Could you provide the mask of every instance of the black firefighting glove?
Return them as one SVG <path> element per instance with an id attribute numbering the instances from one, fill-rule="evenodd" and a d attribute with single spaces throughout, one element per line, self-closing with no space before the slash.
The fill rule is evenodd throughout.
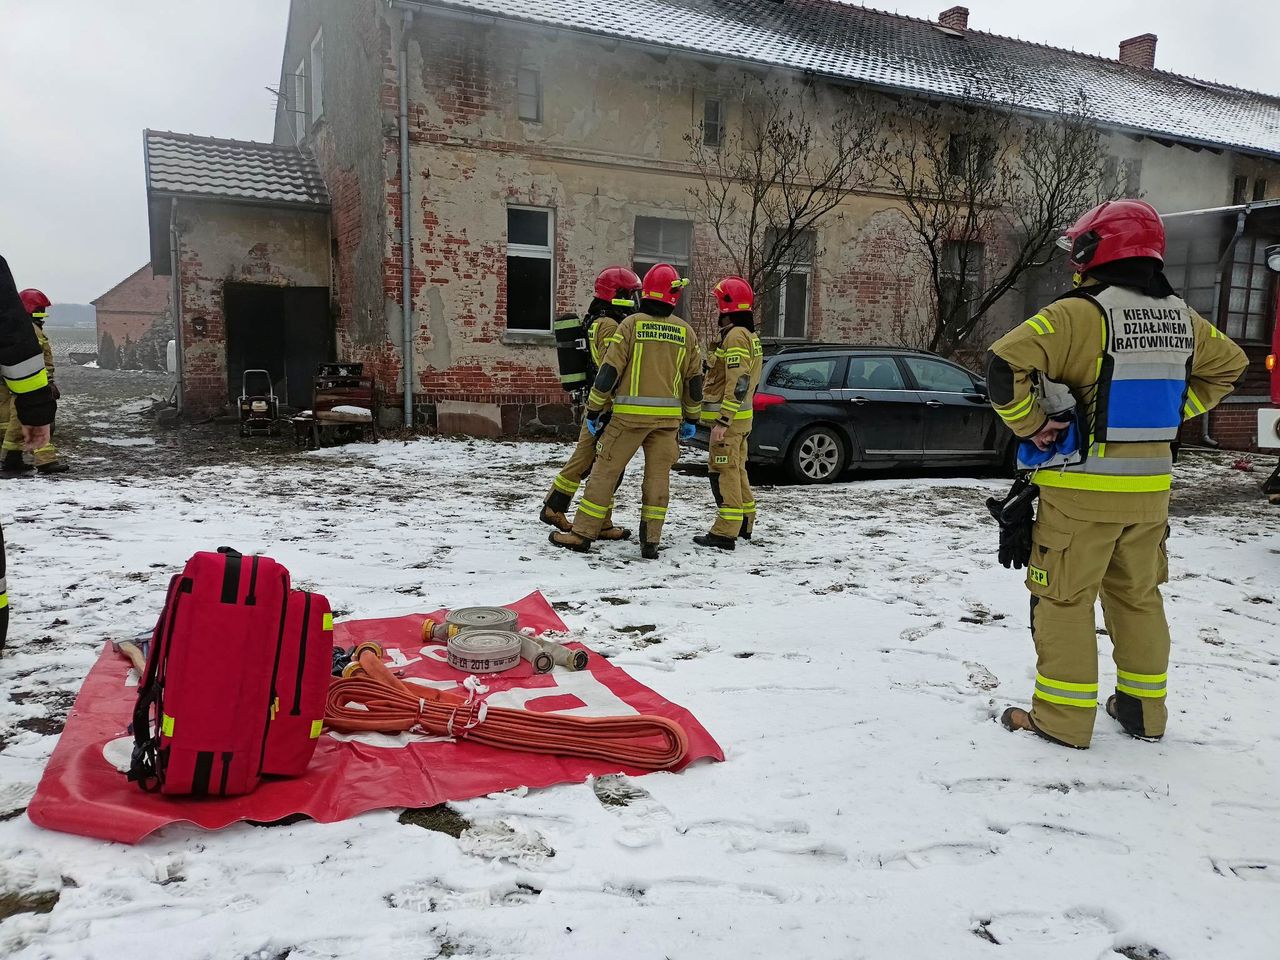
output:
<path id="1" fill-rule="evenodd" d="M 1039 494 L 1039 488 L 1022 475 L 1014 483 L 1004 499 L 988 498 L 986 502 L 988 509 L 999 526 L 999 561 L 1004 568 L 1021 569 L 1030 563 L 1035 501 Z"/>

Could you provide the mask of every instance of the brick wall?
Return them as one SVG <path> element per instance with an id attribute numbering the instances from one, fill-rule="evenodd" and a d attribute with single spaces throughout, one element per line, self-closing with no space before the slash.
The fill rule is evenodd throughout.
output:
<path id="1" fill-rule="evenodd" d="M 167 277 L 155 277 L 149 264 L 136 271 L 93 302 L 97 315 L 97 340 L 100 362 L 105 366 L 139 366 L 157 369 L 163 369 L 165 343 L 174 336 L 170 308 L 171 280 Z"/>
<path id="2" fill-rule="evenodd" d="M 1257 452 L 1258 411 L 1270 404 L 1261 403 L 1224 403 L 1208 413 L 1211 438 L 1219 443 L 1222 449 Z M 1197 445 L 1202 443 L 1202 417 L 1184 423 L 1179 438 L 1184 444 Z"/>

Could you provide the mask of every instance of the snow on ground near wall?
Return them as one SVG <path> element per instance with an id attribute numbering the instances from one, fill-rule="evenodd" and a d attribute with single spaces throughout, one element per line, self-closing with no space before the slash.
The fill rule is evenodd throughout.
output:
<path id="1" fill-rule="evenodd" d="M 943 958 L 1069 960 L 1123 956 L 1237 960 L 1275 957 L 1280 936 L 1280 607 L 1280 518 L 1220 456 L 1179 466 L 1183 494 L 1174 521 L 1168 602 L 1174 633 L 1170 736 L 1156 746 L 1130 740 L 1100 711 L 1093 750 L 1076 753 L 1003 731 L 993 719 L 1005 704 L 1027 702 L 1034 672 L 1021 577 L 998 566 L 981 501 L 1004 481 L 926 478 L 872 480 L 819 488 L 761 488 L 758 539 L 730 555 L 702 555 L 687 541 L 713 517 L 706 477 L 677 473 L 663 560 L 643 563 L 634 543 L 607 546 L 586 557 L 551 548 L 535 511 L 567 446 L 438 440 L 348 447 L 168 476 L 49 482 L 3 500 L 15 621 L 0 675 L 9 694 L 0 715 L 0 892 L 59 894 L 51 913 L 20 913 L 0 924 L 0 952 L 24 958 L 434 958 Z M 665 774 L 493 796 L 454 805 L 472 826 L 459 840 L 376 811 L 345 823 L 234 827 L 214 834 L 174 827 L 131 849 L 38 830 L 20 814 L 54 745 L 45 714 L 62 715 L 103 640 L 150 628 L 168 578 L 193 550 L 229 544 L 284 561 L 299 586 L 324 590 L 341 616 L 371 617 L 513 600 L 539 587 L 555 602 L 576 637 L 696 714 L 725 747 L 728 761 Z M 637 514 L 638 469 L 619 494 L 623 522 Z M 1104 689 L 1115 675 L 1102 637 Z"/>

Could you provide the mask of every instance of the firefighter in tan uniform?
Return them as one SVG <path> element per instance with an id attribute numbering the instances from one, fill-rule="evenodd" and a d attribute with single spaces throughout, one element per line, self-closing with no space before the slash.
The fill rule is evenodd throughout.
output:
<path id="1" fill-rule="evenodd" d="M 1106 702 L 1107 712 L 1133 737 L 1154 740 L 1164 735 L 1170 636 L 1159 587 L 1168 577 L 1166 544 L 1173 443 L 1183 420 L 1203 414 L 1228 395 L 1247 364 L 1243 351 L 1178 298 L 1162 272 L 1166 236 L 1158 213 L 1142 200 L 1108 201 L 1082 216 L 1061 241 L 1078 273 L 1078 287 L 993 344 L 987 378 L 993 405 L 1006 424 L 1024 440 L 1019 459 L 1041 464 L 1030 479 L 1039 489 L 1041 505 L 1028 534 L 1002 528 L 1001 562 L 1026 567 L 1038 668 L 1030 711 L 1010 707 L 1001 718 L 1007 729 L 1030 731 L 1060 744 L 1084 749 L 1091 741 L 1099 691 L 1094 607 L 1100 596 L 1117 672 L 1116 691 Z M 1030 545 L 1006 556 L 1006 536 Z"/>
<path id="2" fill-rule="evenodd" d="M 643 447 L 645 455 L 640 532 L 642 558 L 656 560 L 661 531 L 668 507 L 670 471 L 679 456 L 678 439 L 693 436 L 701 411 L 703 381 L 702 360 L 696 335 L 684 320 L 672 314 L 686 283 L 669 264 L 658 264 L 647 273 L 642 283 L 641 312 L 626 318 L 611 339 L 588 400 L 587 424 L 592 435 L 601 435 L 598 453 L 570 532 L 553 532 L 549 539 L 556 545 L 586 553 L 604 524 L 617 482 L 632 457 Z M 612 415 L 606 426 L 602 426 L 604 412 L 612 401 Z"/>
<path id="3" fill-rule="evenodd" d="M 733 551 L 738 537 L 750 539 L 754 527 L 756 506 L 747 475 L 747 445 L 752 426 L 753 399 L 760 377 L 763 349 L 755 333 L 753 316 L 754 292 L 745 279 L 731 275 L 713 288 L 718 308 L 721 340 L 714 351 L 707 375 L 702 420 L 711 423 L 709 454 L 710 481 L 718 512 L 717 519 L 707 534 L 694 537 L 694 542 L 701 546 Z"/>
<path id="4" fill-rule="evenodd" d="M 29 475 L 33 467 L 25 462 L 23 454 L 25 448 L 23 426 L 11 401 L 13 395 L 6 390 L 0 398 L 0 423 L 5 426 L 2 444 L 3 458 L 0 462 L 0 476 L 9 478 Z M 51 345 L 44 331 L 44 324 L 51 301 L 40 289 L 28 288 L 20 292 L 20 300 L 30 319 L 38 343 L 41 349 L 49 387 L 56 401 L 58 390 L 53 378 L 55 371 Z M 69 469 L 65 462 L 58 459 L 57 451 L 51 441 L 32 451 L 35 469 L 42 474 L 62 473 Z"/>
<path id="5" fill-rule="evenodd" d="M 606 350 L 606 341 L 615 334 L 621 321 L 634 312 L 638 305 L 641 281 L 633 271 L 624 267 L 614 266 L 602 271 L 595 281 L 594 296 L 586 315 L 587 341 L 591 359 L 591 376 L 577 373 L 584 384 L 592 381 L 599 368 Z M 555 478 L 541 508 L 540 520 L 566 533 L 572 527 L 566 516 L 573 497 L 595 462 L 599 440 L 590 432 L 588 420 L 584 417 L 577 446 L 561 471 Z M 596 539 L 603 540 L 628 540 L 632 531 L 612 524 L 613 498 Z M 605 405 L 602 421 L 610 416 L 610 405 Z"/>

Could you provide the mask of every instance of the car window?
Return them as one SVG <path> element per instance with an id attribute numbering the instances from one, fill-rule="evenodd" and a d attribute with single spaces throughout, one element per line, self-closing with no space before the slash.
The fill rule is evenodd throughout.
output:
<path id="1" fill-rule="evenodd" d="M 966 372 L 947 363 L 922 357 L 905 357 L 905 361 L 920 389 L 931 391 L 960 393 L 973 391 L 973 378 Z"/>
<path id="2" fill-rule="evenodd" d="M 806 390 L 824 390 L 828 388 L 835 371 L 838 360 L 834 358 L 782 361 L 778 362 L 770 373 L 767 381 L 768 385 L 785 389 Z"/>
<path id="3" fill-rule="evenodd" d="M 891 357 L 873 357 L 851 356 L 845 382 L 845 387 L 876 390 L 904 390 L 906 387 L 896 363 Z"/>

